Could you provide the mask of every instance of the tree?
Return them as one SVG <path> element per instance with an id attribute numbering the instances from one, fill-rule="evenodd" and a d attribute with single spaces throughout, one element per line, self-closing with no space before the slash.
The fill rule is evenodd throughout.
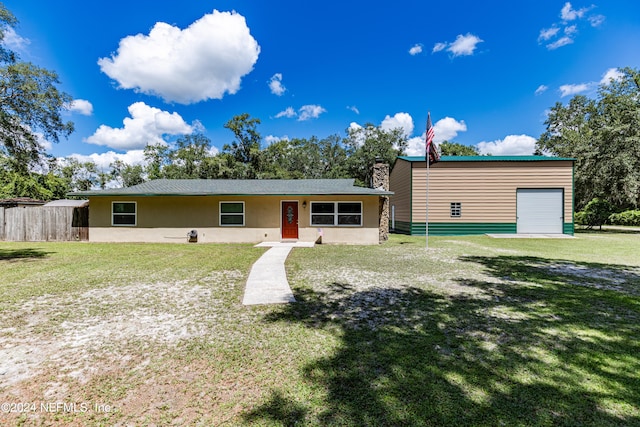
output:
<path id="1" fill-rule="evenodd" d="M 597 226 L 602 230 L 602 225 L 606 222 L 615 209 L 608 201 L 595 198 L 587 203 L 583 211 L 576 212 L 575 219 L 578 224 L 584 225 L 590 229 Z"/>
<path id="2" fill-rule="evenodd" d="M 262 122 L 259 119 L 250 117 L 249 113 L 245 113 L 235 116 L 223 126 L 232 131 L 236 139 L 230 144 L 225 144 L 222 151 L 229 153 L 240 164 L 235 168 L 239 178 L 255 178 L 261 170 L 260 159 L 260 146 L 261 136 L 256 127 Z"/>
<path id="3" fill-rule="evenodd" d="M 349 129 L 347 138 L 345 141 L 346 150 L 348 157 L 346 164 L 346 168 L 349 175 L 356 179 L 356 183 L 361 186 L 370 186 L 372 180 L 373 166 L 378 158 L 392 166 L 398 155 L 402 154 L 407 145 L 407 138 L 404 132 L 401 128 L 390 130 L 384 130 L 371 124 L 368 124 L 363 127 Z"/>
<path id="4" fill-rule="evenodd" d="M 64 178 L 50 170 L 48 173 L 40 173 L 29 171 L 25 173 L 19 173 L 13 170 L 10 159 L 0 153 L 0 198 L 25 197 L 29 197 L 34 199 L 49 200 L 63 198 L 69 190 L 68 182 Z"/>
<path id="5" fill-rule="evenodd" d="M 108 177 L 115 180 L 123 187 L 128 187 L 139 184 L 144 182 L 144 168 L 140 165 L 132 165 L 124 163 L 122 160 L 117 160 L 110 164 L 111 172 Z M 100 174 L 98 178 L 101 187 L 106 186 L 105 178 Z"/>
<path id="6" fill-rule="evenodd" d="M 170 155 L 171 151 L 167 145 L 159 144 L 149 144 L 144 149 L 144 156 L 147 163 L 146 170 L 147 175 L 150 180 L 165 178 L 164 172 L 164 168 L 171 163 Z"/>
<path id="7" fill-rule="evenodd" d="M 3 46 L 0 50 L 0 108 L 0 151 L 7 156 L 11 169 L 19 174 L 27 176 L 31 167 L 42 163 L 45 156 L 39 137 L 56 142 L 72 133 L 74 129 L 73 123 L 62 121 L 61 111 L 67 109 L 72 99 L 70 95 L 62 92 L 56 87 L 60 82 L 56 73 L 27 62 L 21 62 L 16 53 Z M 0 43 L 3 42 L 7 28 L 13 28 L 18 24 L 14 15 L 0 2 Z"/>
<path id="8" fill-rule="evenodd" d="M 206 158 L 210 156 L 211 144 L 209 139 L 205 136 L 201 134 L 186 135 L 179 138 L 176 142 L 177 148 L 169 151 L 169 164 L 164 167 L 164 177 L 172 179 L 198 179 L 207 178 L 206 172 L 203 168 Z"/>
<path id="9" fill-rule="evenodd" d="M 476 147 L 474 146 L 469 146 L 458 143 L 446 141 L 441 142 L 443 143 L 438 144 L 442 156 L 476 156 L 480 155 Z"/>
<path id="10" fill-rule="evenodd" d="M 314 136 L 308 139 L 304 138 L 298 138 L 291 140 L 281 140 L 271 144 L 262 151 L 262 177 L 299 179 L 342 178 L 347 176 L 345 164 L 347 159 L 347 154 L 341 139 L 337 134 L 320 140 Z"/>
<path id="11" fill-rule="evenodd" d="M 537 151 L 545 152 L 562 157 L 576 158 L 575 177 L 576 209 L 582 209 L 591 199 L 598 198 L 608 201 L 618 208 L 637 207 L 640 203 L 640 73 L 636 70 L 629 68 L 620 69 L 621 77 L 600 86 L 596 100 L 580 95 L 574 96 L 566 106 L 558 102 L 551 110 L 545 123 L 546 129 L 537 142 Z"/>
<path id="12" fill-rule="evenodd" d="M 57 159 L 50 163 L 50 172 L 62 178 L 66 184 L 67 191 L 85 191 L 90 190 L 93 186 L 99 182 L 99 178 L 96 164 L 92 162 L 81 162 L 74 158 L 68 157 L 69 158 Z"/>

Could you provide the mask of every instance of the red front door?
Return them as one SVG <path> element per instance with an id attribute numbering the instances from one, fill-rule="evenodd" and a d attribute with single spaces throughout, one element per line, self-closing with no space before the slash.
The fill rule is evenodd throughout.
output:
<path id="1" fill-rule="evenodd" d="M 282 202 L 282 239 L 298 239 L 298 202 Z"/>

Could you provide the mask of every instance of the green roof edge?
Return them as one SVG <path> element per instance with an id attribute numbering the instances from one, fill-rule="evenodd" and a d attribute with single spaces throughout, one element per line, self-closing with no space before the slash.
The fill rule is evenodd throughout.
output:
<path id="1" fill-rule="evenodd" d="M 546 156 L 540 156 L 530 155 L 528 156 L 441 156 L 440 161 L 443 162 L 456 162 L 454 161 L 469 162 L 506 161 L 575 161 L 575 158 L 570 158 Z M 411 162 L 425 162 L 425 156 L 398 156 L 398 159 L 400 159 Z"/>

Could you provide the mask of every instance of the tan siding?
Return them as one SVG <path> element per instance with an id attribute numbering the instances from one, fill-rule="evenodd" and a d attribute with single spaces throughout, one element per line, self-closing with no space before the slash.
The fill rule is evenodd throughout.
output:
<path id="1" fill-rule="evenodd" d="M 572 162 L 559 161 L 541 162 L 442 162 L 431 167 L 429 181 L 429 222 L 516 222 L 516 189 L 521 188 L 564 188 L 564 202 L 565 222 L 571 221 L 572 203 Z M 413 222 L 425 221 L 426 174 L 426 168 L 414 167 L 413 172 Z M 450 202 L 462 202 L 462 218 L 450 218 Z"/>
<path id="2" fill-rule="evenodd" d="M 395 220 L 409 222 L 411 221 L 411 163 L 405 160 L 399 159 L 398 158 L 390 175 L 390 191 L 394 192 L 394 195 L 390 197 L 390 205 L 395 207 Z"/>

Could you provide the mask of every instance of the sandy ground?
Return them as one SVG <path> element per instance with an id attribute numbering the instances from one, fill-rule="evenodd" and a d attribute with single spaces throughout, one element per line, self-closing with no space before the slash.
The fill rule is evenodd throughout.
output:
<path id="1" fill-rule="evenodd" d="M 204 280 L 211 285 L 197 285 L 186 283 L 154 283 L 102 288 L 83 293 L 60 296 L 43 296 L 32 299 L 13 312 L 4 312 L 0 319 L 0 390 L 35 376 L 53 366 L 58 375 L 52 382 L 52 392 L 45 391 L 45 395 L 54 394 L 56 383 L 65 381 L 65 377 L 72 377 L 82 382 L 101 368 L 95 362 L 137 341 L 173 345 L 211 331 L 223 310 L 215 308 L 222 306 L 222 301 L 214 297 L 213 286 L 228 286 L 242 275 L 238 272 L 217 272 Z"/>

